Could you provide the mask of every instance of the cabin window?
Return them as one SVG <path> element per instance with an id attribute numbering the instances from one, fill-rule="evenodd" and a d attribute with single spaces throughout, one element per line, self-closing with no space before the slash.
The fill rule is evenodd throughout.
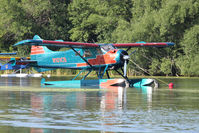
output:
<path id="1" fill-rule="evenodd" d="M 83 57 L 91 57 L 92 55 L 91 51 L 89 49 L 85 49 Z"/>
<path id="2" fill-rule="evenodd" d="M 99 48 L 95 49 L 97 50 L 97 54 L 99 55 L 103 54 L 101 49 Z"/>

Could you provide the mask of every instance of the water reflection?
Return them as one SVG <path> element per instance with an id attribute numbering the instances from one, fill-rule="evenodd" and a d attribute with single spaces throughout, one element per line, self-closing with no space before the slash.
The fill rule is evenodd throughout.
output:
<path id="1" fill-rule="evenodd" d="M 27 86 L 29 82 L 29 78 L 13 78 L 9 77 L 11 78 L 0 78 L 0 86 Z"/>
<path id="2" fill-rule="evenodd" d="M 91 112 L 95 112 L 97 110 L 101 112 L 101 116 L 97 113 L 100 117 L 101 122 L 102 126 L 107 124 L 106 122 L 102 122 L 104 121 L 106 117 L 105 112 L 110 112 L 114 110 L 122 110 L 124 106 L 124 95 L 124 90 L 127 88 L 115 87 L 111 87 L 113 88 L 109 88 L 104 91 L 95 92 L 91 92 L 94 94 L 83 92 L 71 92 L 63 94 L 59 93 L 59 94 L 44 93 L 38 94 L 31 94 L 31 105 L 32 115 L 35 117 L 40 118 L 48 116 L 53 117 L 48 115 L 51 114 L 56 114 L 61 116 L 63 116 L 59 113 L 64 111 L 68 112 L 73 111 L 79 110 L 83 111 L 87 110 L 91 110 Z M 96 105 L 94 109 L 90 109 L 89 105 L 91 104 L 91 98 L 93 103 L 91 106 Z M 31 132 L 34 133 L 34 132 L 38 132 L 38 130 L 34 128 L 31 128 Z M 45 132 L 50 131 L 43 128 L 43 132 Z M 117 116 L 111 115 L 113 116 L 108 116 L 110 120 L 110 117 L 119 117 Z M 67 115 L 67 117 L 70 117 L 71 113 L 70 115 Z M 70 122 L 67 124 L 71 124 Z M 64 121 L 66 120 L 61 119 Z M 95 95 L 94 97 L 92 96 Z M 78 116 L 73 116 L 76 117 Z"/>
<path id="3" fill-rule="evenodd" d="M 114 87 L 111 88 L 108 88 L 104 91 L 93 92 L 87 93 L 89 92 L 69 92 L 64 94 L 60 93 L 56 94 L 49 93 L 31 94 L 31 100 L 32 116 L 42 119 L 49 117 L 57 122 L 53 124 L 59 125 L 62 129 L 62 122 L 66 122 L 66 125 L 74 126 L 74 122 L 69 122 L 64 119 L 71 119 L 71 117 L 77 117 L 74 119 L 80 119 L 82 120 L 77 122 L 89 122 L 87 123 L 94 122 L 90 125 L 101 123 L 101 127 L 97 126 L 95 130 L 98 129 L 106 131 L 107 127 L 113 126 L 119 124 L 115 122 L 118 122 L 122 118 L 126 109 L 126 100 L 127 102 L 126 90 L 130 88 Z M 149 109 L 152 107 L 152 93 L 155 91 L 154 88 L 148 87 L 142 88 L 135 88 L 143 94 L 143 99 L 147 98 L 146 102 Z M 31 128 L 31 132 L 39 132 L 35 128 Z M 42 132 L 47 132 L 50 131 L 44 128 Z M 65 112 L 72 112 L 72 114 L 65 114 Z M 97 116 L 98 120 L 91 118 Z M 59 121 L 58 121 L 53 117 L 58 117 Z M 51 123 L 53 126 L 52 122 Z"/>
<path id="4" fill-rule="evenodd" d="M 152 106 L 152 103 L 153 93 L 155 93 L 157 89 L 157 87 L 145 86 L 140 87 L 142 88 L 136 88 L 136 90 L 140 92 L 141 95 L 142 93 L 142 99 L 145 100 L 145 101 L 147 105 L 148 110 L 151 110 Z"/>
<path id="5" fill-rule="evenodd" d="M 31 77 L 22 78 L 24 77 L 20 78 L 6 77 L 0 77 L 0 86 L 19 86 L 17 87 L 21 86 L 19 87 L 34 86 L 40 86 L 39 82 L 37 82 L 41 79 L 35 78 L 29 78 Z"/>
<path id="6" fill-rule="evenodd" d="M 158 88 L 158 89 L 149 87 L 137 88 L 129 88 L 113 87 L 105 89 L 92 91 L 84 90 L 77 90 L 63 91 L 60 89 L 56 93 L 53 88 L 45 91 L 31 91 L 35 89 L 34 85 L 40 85 L 40 79 L 20 79 L 25 83 L 17 83 L 18 79 L 0 79 L 6 81 L 0 89 L 5 88 L 8 90 L 0 90 L 0 132 L 30 132 L 34 133 L 41 132 L 134 132 L 154 132 L 158 131 L 165 132 L 176 132 L 183 131 L 179 129 L 185 129 L 188 131 L 199 131 L 198 127 L 199 117 L 198 118 L 199 110 L 198 98 L 199 96 L 198 89 L 190 89 L 183 92 L 177 88 L 170 90 L 167 88 Z M 14 86 L 19 86 L 23 84 L 33 88 L 28 91 L 20 91 L 22 90 L 14 91 Z M 37 89 L 41 86 L 37 86 Z M 44 90 L 45 88 L 40 88 Z"/>

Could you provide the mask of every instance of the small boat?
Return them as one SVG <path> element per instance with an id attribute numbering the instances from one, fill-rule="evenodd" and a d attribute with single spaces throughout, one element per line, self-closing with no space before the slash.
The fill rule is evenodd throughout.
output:
<path id="1" fill-rule="evenodd" d="M 27 77 L 29 75 L 25 73 L 17 73 L 15 74 L 2 74 L 1 77 L 21 77 L 19 78 L 23 77 Z"/>
<path id="2" fill-rule="evenodd" d="M 41 73 L 38 73 L 34 74 L 28 74 L 28 77 L 42 77 L 42 74 Z"/>

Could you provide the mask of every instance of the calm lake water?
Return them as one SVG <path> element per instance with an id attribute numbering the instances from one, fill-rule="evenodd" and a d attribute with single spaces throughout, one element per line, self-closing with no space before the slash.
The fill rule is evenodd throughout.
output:
<path id="1" fill-rule="evenodd" d="M 190 133 L 199 133 L 199 79 L 160 79 L 168 83 L 173 82 L 175 88 L 171 89 L 163 84 L 160 84 L 160 88 L 155 89 L 153 88 L 112 88 L 100 90 L 96 89 L 82 89 L 48 88 L 40 88 L 40 78 L 0 78 L 0 133 L 14 132 L 17 133 L 29 133 L 27 132 L 36 133 L 50 133 L 55 132 L 59 133 L 74 132 L 82 133 L 93 132 L 131 132 L 172 133 L 177 133 L 181 132 Z"/>

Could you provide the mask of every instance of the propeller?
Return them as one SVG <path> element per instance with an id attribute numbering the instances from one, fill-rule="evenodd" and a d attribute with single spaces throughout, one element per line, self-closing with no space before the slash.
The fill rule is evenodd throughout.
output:
<path id="1" fill-rule="evenodd" d="M 121 66 L 120 67 L 123 73 L 123 74 L 118 71 L 116 67 L 116 69 L 113 69 L 120 75 L 124 78 L 129 82 L 129 80 L 127 76 L 127 66 L 128 62 L 130 59 L 130 55 L 131 55 L 137 50 L 135 50 L 129 54 L 126 52 L 128 51 L 122 50 L 120 54 L 121 65 L 123 65 L 123 70 Z"/>
<path id="2" fill-rule="evenodd" d="M 125 55 L 123 56 L 124 62 L 124 77 L 127 77 L 127 63 L 130 58 L 130 56 L 129 55 Z"/>
<path id="3" fill-rule="evenodd" d="M 129 54 L 126 52 L 122 53 L 123 57 L 124 64 L 123 71 L 123 75 L 126 79 L 127 77 L 127 65 L 131 55 L 135 53 L 137 51 L 135 50 Z"/>

